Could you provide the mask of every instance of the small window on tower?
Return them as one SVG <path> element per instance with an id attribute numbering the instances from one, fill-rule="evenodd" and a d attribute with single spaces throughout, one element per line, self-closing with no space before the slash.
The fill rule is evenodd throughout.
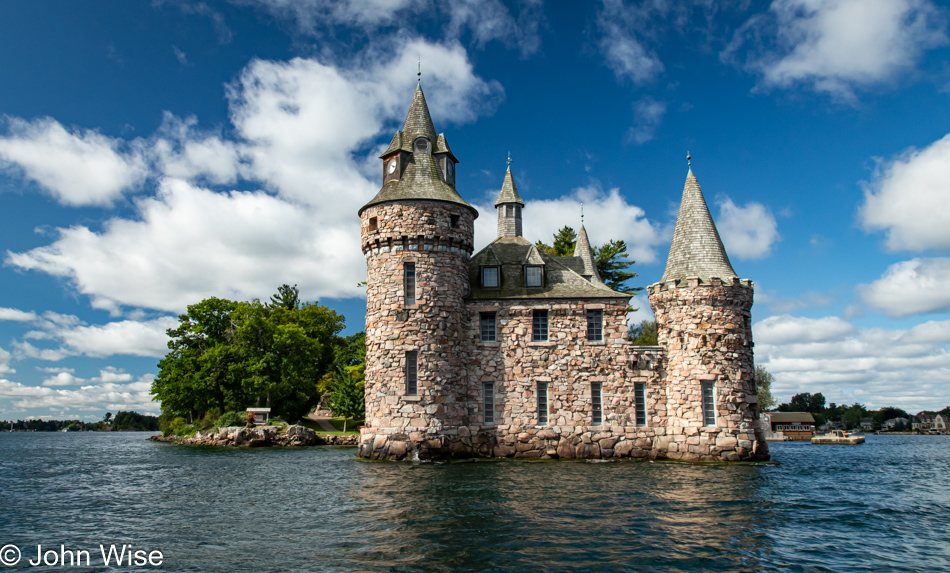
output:
<path id="1" fill-rule="evenodd" d="M 375 231 L 376 231 L 378 227 L 377 218 L 373 217 L 369 219 L 368 229 L 370 232 Z"/>
<path id="2" fill-rule="evenodd" d="M 450 227 L 453 228 L 457 228 L 459 223 L 459 219 L 460 219 L 459 215 L 451 215 L 450 218 Z"/>
<path id="3" fill-rule="evenodd" d="M 428 140 L 424 138 L 419 138 L 415 140 L 414 151 L 424 153 L 428 153 L 429 144 Z"/>

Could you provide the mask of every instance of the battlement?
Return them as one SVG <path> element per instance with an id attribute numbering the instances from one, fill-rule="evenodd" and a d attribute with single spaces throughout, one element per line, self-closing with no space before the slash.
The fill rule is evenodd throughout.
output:
<path id="1" fill-rule="evenodd" d="M 730 277 L 725 279 L 718 277 L 712 277 L 708 279 L 703 279 L 699 277 L 687 277 L 683 279 L 669 280 L 655 283 L 647 287 L 648 294 L 652 294 L 656 292 L 687 288 L 694 288 L 702 286 L 717 287 L 730 287 L 732 286 L 750 288 L 754 288 L 754 283 L 748 279 L 743 279 L 736 277 Z"/>

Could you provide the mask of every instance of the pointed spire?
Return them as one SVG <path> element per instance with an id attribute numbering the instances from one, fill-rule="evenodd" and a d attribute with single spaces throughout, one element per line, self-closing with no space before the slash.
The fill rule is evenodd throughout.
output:
<path id="1" fill-rule="evenodd" d="M 524 203 L 519 194 L 511 171 L 511 158 L 509 151 L 508 160 L 508 166 L 505 175 L 502 188 L 495 204 L 496 208 L 501 205 L 510 203 L 517 204 L 523 207 Z"/>
<path id="2" fill-rule="evenodd" d="M 724 279 L 737 276 L 731 265 L 702 193 L 701 187 L 691 169 L 690 164 L 665 271 L 661 281 L 684 279 L 688 277 L 697 277 L 707 282 L 712 276 Z"/>
<path id="3" fill-rule="evenodd" d="M 586 229 L 583 222 L 583 214 L 582 216 L 582 224 L 576 240 L 573 256 L 581 258 L 584 266 L 584 271 L 583 276 L 593 283 L 599 284 L 603 284 L 595 265 L 593 255 Z"/>
<path id="4" fill-rule="evenodd" d="M 406 139 L 410 144 L 419 137 L 425 137 L 429 140 L 430 144 L 435 144 L 437 137 L 423 91 L 420 84 L 416 89 L 402 131 Z"/>

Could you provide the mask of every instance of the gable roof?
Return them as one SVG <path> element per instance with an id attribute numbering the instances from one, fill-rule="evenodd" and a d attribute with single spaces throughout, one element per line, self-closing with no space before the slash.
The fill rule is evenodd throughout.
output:
<path id="1" fill-rule="evenodd" d="M 470 299 L 566 299 L 619 298 L 629 299 L 629 295 L 617 292 L 603 285 L 590 282 L 573 269 L 575 257 L 564 257 L 571 260 L 565 264 L 560 257 L 551 257 L 539 249 L 532 243 L 523 237 L 503 237 L 495 240 L 473 256 L 469 264 L 469 277 L 471 289 Z M 544 264 L 544 286 L 539 288 L 525 288 L 524 283 L 524 272 L 522 267 L 526 264 Z M 480 278 L 480 268 L 487 265 L 501 265 L 501 287 L 494 289 L 482 288 Z"/>
<path id="2" fill-rule="evenodd" d="M 690 168 L 687 176 L 665 271 L 660 282 L 696 277 L 706 282 L 713 277 L 725 279 L 737 276 L 731 265 L 704 198 L 698 181 Z"/>

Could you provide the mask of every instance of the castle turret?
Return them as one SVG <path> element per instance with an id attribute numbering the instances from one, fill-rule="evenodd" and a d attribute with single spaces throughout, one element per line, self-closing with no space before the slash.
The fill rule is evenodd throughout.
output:
<path id="1" fill-rule="evenodd" d="M 596 284 L 604 284 L 598 272 L 594 261 L 593 254 L 588 237 L 586 229 L 584 225 L 582 215 L 582 221 L 581 228 L 578 234 L 573 255 L 575 257 L 579 257 L 583 263 L 583 271 L 582 276 L 588 280 Z"/>
<path id="2" fill-rule="evenodd" d="M 759 409 L 755 384 L 751 319 L 753 283 L 746 279 L 739 279 L 731 265 L 696 178 L 690 167 L 686 180 L 666 268 L 661 281 L 649 287 L 649 299 L 656 318 L 659 345 L 667 350 L 667 401 L 668 431 L 662 441 L 666 442 L 668 457 L 675 459 L 768 460 L 768 448 L 759 425 Z"/>
<path id="3" fill-rule="evenodd" d="M 406 456 L 409 435 L 437 437 L 466 422 L 467 412 L 463 384 L 465 359 L 462 341 L 464 298 L 469 292 L 468 261 L 473 249 L 473 224 L 478 212 L 455 191 L 455 158 L 443 134 L 436 134 L 421 86 L 416 89 L 403 129 L 396 133 L 388 149 L 379 157 L 383 160 L 383 186 L 376 196 L 360 209 L 362 250 L 367 261 L 366 368 L 365 390 L 367 427 L 363 431 L 360 456 L 398 459 Z M 431 449 L 440 448 L 436 439 Z M 426 451 L 415 452 L 425 458 Z"/>
<path id="4" fill-rule="evenodd" d="M 495 204 L 497 211 L 497 238 L 514 237 L 522 236 L 522 211 L 524 204 L 519 194 L 510 167 L 511 161 L 509 153 L 508 166 L 501 190 Z"/>

